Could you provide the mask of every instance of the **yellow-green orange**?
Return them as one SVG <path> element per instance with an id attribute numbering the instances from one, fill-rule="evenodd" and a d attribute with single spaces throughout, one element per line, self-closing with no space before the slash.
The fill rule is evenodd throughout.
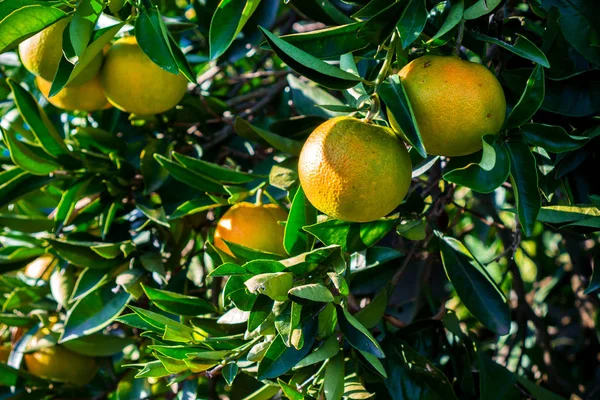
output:
<path id="1" fill-rule="evenodd" d="M 409 189 L 411 178 L 411 162 L 406 148 L 389 128 L 363 122 L 355 118 L 339 117 L 325 122 L 314 130 L 305 143 L 300 154 L 298 171 L 301 184 L 308 199 L 317 209 L 332 217 L 346 221 L 363 222 L 379 219 L 394 210 L 401 202 Z"/>
<path id="2" fill-rule="evenodd" d="M 429 154 L 448 156 L 459 156 L 474 153 L 482 148 L 481 138 L 487 134 L 496 134 L 502 127 L 506 112 L 506 100 L 501 86 L 496 77 L 484 66 L 457 58 L 428 55 L 414 60 L 408 64 L 398 73 L 412 106 L 425 148 Z M 393 116 L 388 113 L 390 123 L 396 132 L 401 132 L 400 128 Z"/>
<path id="3" fill-rule="evenodd" d="M 24 67 L 36 76 L 39 76 L 48 81 L 52 81 L 58 68 L 59 63 L 62 57 L 62 40 L 63 32 L 69 21 L 69 18 L 64 18 L 29 38 L 19 44 L 19 54 Z M 69 85 L 77 86 L 93 78 L 98 72 L 102 64 L 103 55 L 100 52 L 77 76 Z"/>
<path id="4" fill-rule="evenodd" d="M 52 83 L 40 77 L 36 77 L 36 82 L 40 90 L 46 99 L 53 105 L 59 108 L 72 111 L 77 110 L 86 111 L 90 112 L 110 107 L 111 106 L 106 97 L 98 76 L 78 86 L 69 86 L 64 88 L 52 97 L 48 97 Z"/>
<path id="5" fill-rule="evenodd" d="M 214 245 L 221 250 L 232 256 L 233 254 L 227 246 L 224 240 L 250 248 L 263 251 L 283 255 L 287 255 L 283 245 L 284 227 L 277 222 L 287 220 L 287 211 L 286 211 L 274 204 L 258 205 L 246 202 L 242 202 L 233 206 L 222 216 L 217 225 L 214 236 Z"/>
<path id="6" fill-rule="evenodd" d="M 128 112 L 143 115 L 150 115 L 166 111 L 174 107 L 184 96 L 187 86 L 187 81 L 182 73 L 173 74 L 164 70 L 154 63 L 142 50 L 134 37 L 125 37 L 116 41 L 107 53 L 101 73 L 101 79 L 107 98 L 115 107 Z"/>

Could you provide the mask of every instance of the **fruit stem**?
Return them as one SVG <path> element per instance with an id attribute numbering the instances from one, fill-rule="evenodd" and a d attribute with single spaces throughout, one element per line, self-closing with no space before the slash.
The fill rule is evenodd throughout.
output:
<path id="1" fill-rule="evenodd" d="M 381 107 L 379 97 L 377 93 L 374 93 L 370 98 L 371 102 L 370 107 L 364 119 L 363 118 L 363 122 L 370 123 L 375 116 L 379 113 Z"/>
<path id="2" fill-rule="evenodd" d="M 453 52 L 453 55 L 459 57 L 463 39 L 464 35 L 465 26 L 465 22 L 466 21 L 462 20 L 459 26 L 458 30 L 458 34 L 456 40 L 456 44 L 455 48 Z"/>
<path id="3" fill-rule="evenodd" d="M 264 190 L 263 188 L 259 188 L 256 193 L 256 197 L 255 204 L 259 206 L 263 204 L 262 199 Z"/>
<path id="4" fill-rule="evenodd" d="M 376 93 L 380 84 L 385 80 L 389 73 L 389 70 L 392 64 L 393 57 L 395 50 L 397 39 L 398 38 L 395 31 L 391 36 L 389 50 L 387 51 L 386 58 L 375 80 L 375 87 L 374 92 Z"/>

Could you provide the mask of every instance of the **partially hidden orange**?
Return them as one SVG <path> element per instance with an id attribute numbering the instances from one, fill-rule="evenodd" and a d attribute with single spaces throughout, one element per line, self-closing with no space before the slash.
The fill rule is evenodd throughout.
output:
<path id="1" fill-rule="evenodd" d="M 271 204 L 255 204 L 247 202 L 243 202 L 234 205 L 221 217 L 217 225 L 214 236 L 214 245 L 221 250 L 230 255 L 234 256 L 224 240 L 253 249 L 285 256 L 286 254 L 283 244 L 284 232 L 284 226 L 280 225 L 278 222 L 287 220 L 288 213 L 277 205 Z"/>

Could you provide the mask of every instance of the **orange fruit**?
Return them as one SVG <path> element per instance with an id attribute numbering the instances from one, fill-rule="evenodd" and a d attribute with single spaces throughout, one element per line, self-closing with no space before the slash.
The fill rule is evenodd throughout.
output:
<path id="1" fill-rule="evenodd" d="M 25 353 L 24 359 L 27 370 L 32 374 L 47 379 L 57 381 L 70 383 L 77 386 L 83 386 L 90 382 L 98 371 L 98 366 L 94 358 L 77 353 L 60 345 L 42 348 L 31 353 Z M 35 348 L 39 343 L 50 331 L 46 327 L 37 332 L 28 344 L 28 347 Z"/>
<path id="2" fill-rule="evenodd" d="M 124 111 L 141 115 L 151 115 L 166 111 L 174 107 L 183 97 L 187 89 L 187 80 L 182 73 L 173 74 L 164 70 L 153 62 L 143 51 L 139 46 L 135 37 L 131 36 L 118 39 L 108 51 L 101 72 L 101 80 L 108 100 L 116 107 Z"/>
<path id="3" fill-rule="evenodd" d="M 474 153 L 482 148 L 481 138 L 485 135 L 498 133 L 504 123 L 506 111 L 506 102 L 503 90 L 495 75 L 482 65 L 463 60 L 459 58 L 430 55 L 413 60 L 398 73 L 411 103 L 426 151 L 431 154 L 445 156 L 460 156 Z M 392 114 L 388 114 L 390 124 L 395 131 L 402 132 Z"/>
<path id="4" fill-rule="evenodd" d="M 19 44 L 19 54 L 24 67 L 32 73 L 48 81 L 53 80 L 59 65 L 63 52 L 62 50 L 63 32 L 71 18 L 63 18 L 35 35 L 25 40 Z M 88 81 L 94 77 L 98 72 L 102 64 L 103 55 L 99 53 L 68 86 L 76 86 Z"/>
<path id="5" fill-rule="evenodd" d="M 25 266 L 24 273 L 27 277 L 35 279 L 39 279 L 48 280 L 52 274 L 55 265 L 58 260 L 54 256 L 50 254 L 44 254 L 31 262 Z"/>
<path id="6" fill-rule="evenodd" d="M 376 220 L 390 213 L 401 203 L 409 188 L 411 180 L 411 162 L 405 146 L 389 128 L 363 122 L 355 118 L 338 117 L 325 122 L 314 130 L 305 143 L 300 154 L 298 171 L 301 184 L 307 198 L 318 210 L 332 217 L 342 220 L 356 222 L 364 222 Z"/>
<path id="7" fill-rule="evenodd" d="M 234 205 L 222 216 L 217 225 L 214 236 L 214 245 L 219 249 L 232 256 L 234 255 L 227 246 L 224 240 L 253 249 L 285 256 L 286 254 L 283 244 L 284 230 L 284 226 L 277 223 L 280 221 L 286 221 L 288 215 L 286 211 L 274 204 L 254 204 L 247 202 L 243 202 Z"/>
<path id="8" fill-rule="evenodd" d="M 52 97 L 48 97 L 52 83 L 38 76 L 36 80 L 39 89 L 47 100 L 56 107 L 71 111 L 78 110 L 90 112 L 102 109 L 110 108 L 111 106 L 106 97 L 98 76 L 78 86 L 69 86 L 65 87 Z"/>

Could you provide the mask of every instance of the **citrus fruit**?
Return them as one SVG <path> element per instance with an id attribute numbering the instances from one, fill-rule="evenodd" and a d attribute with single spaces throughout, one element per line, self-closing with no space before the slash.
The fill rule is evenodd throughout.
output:
<path id="1" fill-rule="evenodd" d="M 72 111 L 77 110 L 92 112 L 98 110 L 108 108 L 111 106 L 106 97 L 98 76 L 78 86 L 69 86 L 65 87 L 52 97 L 48 97 L 52 83 L 38 76 L 36 80 L 39 89 L 47 100 L 56 107 L 63 109 Z"/>
<path id="2" fill-rule="evenodd" d="M 34 279 L 40 279 L 47 280 L 51 277 L 54 266 L 58 260 L 50 254 L 44 254 L 36 259 L 25 266 L 24 273 L 27 277 Z"/>
<path id="3" fill-rule="evenodd" d="M 457 58 L 429 55 L 415 59 L 404 67 L 398 74 L 411 103 L 426 151 L 431 154 L 445 156 L 459 156 L 474 153 L 482 148 L 481 138 L 486 134 L 497 134 L 504 122 L 506 110 L 506 100 L 501 86 L 494 74 L 482 65 Z M 398 132 L 402 132 L 391 113 L 388 115 L 392 128 Z"/>
<path id="4" fill-rule="evenodd" d="M 222 216 L 217 225 L 214 236 L 214 245 L 221 250 L 228 254 L 234 256 L 227 246 L 224 240 L 253 249 L 283 255 L 287 255 L 283 246 L 284 227 L 277 222 L 287 220 L 287 212 L 276 205 L 272 204 L 254 204 L 247 202 L 243 202 L 234 205 Z"/>
<path id="5" fill-rule="evenodd" d="M 90 382 L 93 378 L 98 370 L 98 366 L 94 358 L 82 355 L 74 352 L 59 345 L 56 346 L 43 348 L 32 353 L 25 354 L 24 358 L 28 371 L 33 374 L 40 377 L 52 380 L 71 383 L 78 386 L 82 386 Z"/>
<path id="6" fill-rule="evenodd" d="M 337 117 L 322 124 L 313 131 L 305 143 L 300 154 L 298 171 L 301 184 L 307 198 L 321 212 L 338 219 L 355 222 L 365 222 L 379 219 L 392 211 L 401 203 L 409 188 L 411 180 L 411 162 L 406 148 L 389 128 L 363 122 L 355 118 Z"/>
<path id="7" fill-rule="evenodd" d="M 101 73 L 101 78 L 108 100 L 116 107 L 124 111 L 141 115 L 150 115 L 166 111 L 174 107 L 183 97 L 187 88 L 187 80 L 182 73 L 174 74 L 167 72 L 153 62 L 138 45 L 136 38 L 131 36 L 118 39 L 107 53 Z"/>
<path id="8" fill-rule="evenodd" d="M 24 67 L 36 76 L 39 76 L 48 81 L 53 81 L 62 56 L 63 32 L 70 19 L 64 18 L 62 19 L 29 38 L 19 44 L 19 54 Z M 102 64 L 103 55 L 100 52 L 77 76 L 69 85 L 77 86 L 93 78 L 98 72 Z"/>

